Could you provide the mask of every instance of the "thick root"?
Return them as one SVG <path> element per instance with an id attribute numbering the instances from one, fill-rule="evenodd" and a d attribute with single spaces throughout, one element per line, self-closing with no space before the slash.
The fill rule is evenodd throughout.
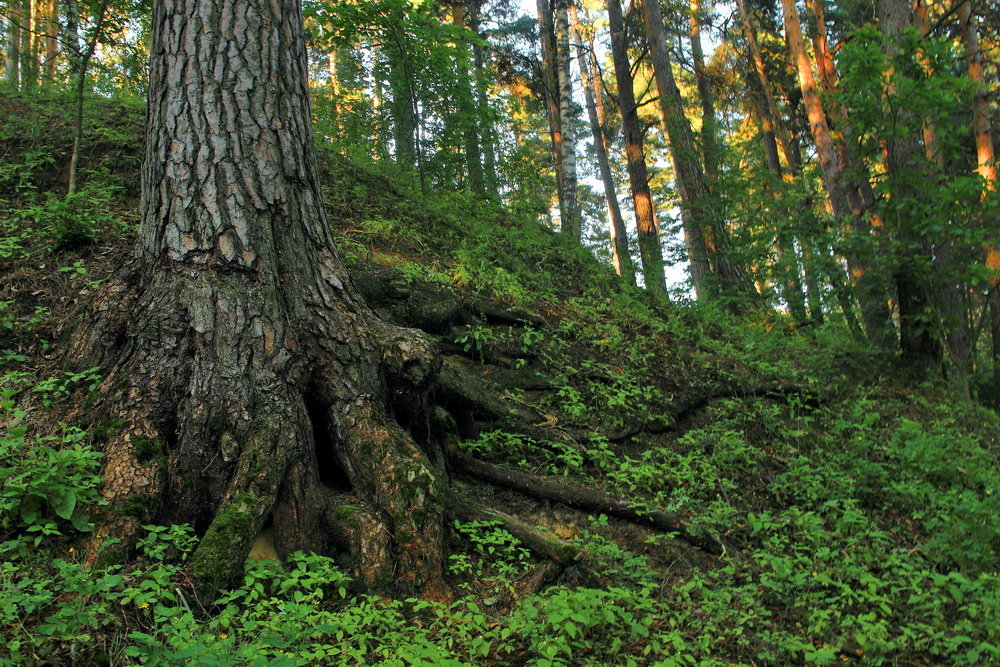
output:
<path id="1" fill-rule="evenodd" d="M 297 427 L 296 422 L 279 420 L 274 426 L 258 428 L 240 454 L 237 467 L 216 514 L 191 559 L 190 570 L 195 580 L 201 602 L 207 606 L 220 589 L 235 583 L 234 579 L 241 572 L 254 540 L 271 514 L 278 492 L 279 486 L 285 476 L 290 454 L 300 448 L 287 444 L 304 442 L 308 436 Z"/>
<path id="2" fill-rule="evenodd" d="M 613 496 L 595 488 L 572 486 L 482 461 L 456 452 L 450 455 L 450 461 L 459 468 L 487 482 L 505 487 L 533 497 L 562 503 L 573 508 L 615 516 L 639 524 L 651 526 L 660 530 L 678 533 L 681 539 L 710 553 L 717 555 L 723 553 L 723 544 L 680 516 L 666 511 L 642 509 L 626 499 Z"/>

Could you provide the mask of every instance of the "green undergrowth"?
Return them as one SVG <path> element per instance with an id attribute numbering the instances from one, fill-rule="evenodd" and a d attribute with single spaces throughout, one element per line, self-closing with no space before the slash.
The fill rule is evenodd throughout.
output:
<path id="1" fill-rule="evenodd" d="M 326 194 L 336 242 L 354 270 L 388 266 L 414 287 L 426 281 L 494 296 L 536 316 L 514 327 L 478 322 L 458 328 L 444 341 L 478 362 L 503 357 L 506 371 L 529 378 L 534 389 L 508 388 L 503 398 L 541 414 L 545 420 L 524 433 L 491 426 L 459 446 L 480 458 L 577 483 L 593 484 L 645 507 L 673 511 L 727 544 L 722 558 L 687 558 L 683 542 L 616 532 L 614 521 L 595 516 L 565 537 L 585 556 L 547 587 L 532 587 L 546 565 L 497 522 L 449 523 L 446 574 L 456 598 L 451 603 L 390 599 L 361 591 L 331 558 L 297 553 L 285 561 L 249 561 L 242 584 L 213 600 L 196 600 L 185 568 L 197 538 L 188 526 L 145 526 L 138 559 L 124 566 L 87 569 L 80 551 L 100 506 L 100 446 L 123 426 L 89 414 L 103 369 L 58 369 L 59 329 L 68 299 L 95 290 L 111 269 L 96 250 L 121 244 L 135 212 L 133 172 L 140 122 L 111 123 L 109 107 L 89 106 L 88 175 L 79 201 L 56 195 L 53 184 L 65 154 L 64 114 L 55 102 L 3 97 L 0 149 L 6 166 L 0 168 L 0 267 L 17 287 L 0 299 L 0 662 L 14 664 L 502 664 L 561 665 L 696 664 L 987 664 L 1000 662 L 1000 421 L 994 412 L 950 397 L 942 386 L 910 382 L 886 355 L 873 351 L 833 324 L 795 332 L 780 315 L 738 317 L 713 306 L 657 303 L 614 283 L 610 271 L 539 226 L 461 192 L 422 193 L 406 175 L 325 156 Z M 46 119 L 31 126 L 15 114 Z"/>

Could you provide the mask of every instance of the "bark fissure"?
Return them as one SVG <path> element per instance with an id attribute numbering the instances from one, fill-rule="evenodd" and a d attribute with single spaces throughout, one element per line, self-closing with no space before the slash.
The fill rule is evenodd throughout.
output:
<path id="1" fill-rule="evenodd" d="M 440 467 L 392 417 L 392 398 L 425 392 L 440 366 L 435 346 L 420 333 L 385 323 L 358 296 L 335 250 L 324 211 L 312 145 L 301 12 L 296 1 L 245 0 L 221 6 L 187 0 L 158 2 L 154 19 L 146 159 L 143 170 L 143 217 L 132 285 L 113 285 L 99 323 L 83 330 L 76 356 L 114 358 L 106 384 L 110 408 L 132 427 L 105 445 L 104 496 L 119 514 L 105 521 L 90 544 L 93 559 L 111 536 L 131 540 L 139 526 L 150 521 L 191 523 L 204 534 L 190 564 L 204 599 L 237 577 L 255 536 L 271 521 L 279 555 L 298 549 L 352 548 L 361 581 L 423 592 L 440 590 L 443 498 Z M 131 289 L 139 295 L 133 301 L 115 305 L 110 294 Z M 122 350 L 107 341 L 125 341 Z"/>

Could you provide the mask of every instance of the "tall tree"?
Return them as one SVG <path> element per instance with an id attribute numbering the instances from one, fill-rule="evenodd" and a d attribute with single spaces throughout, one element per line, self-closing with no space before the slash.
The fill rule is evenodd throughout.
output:
<path id="1" fill-rule="evenodd" d="M 659 0 L 641 0 L 647 38 L 665 127 L 670 143 L 670 151 L 685 213 L 685 235 L 696 293 L 710 296 L 725 294 L 732 296 L 747 295 L 751 288 L 748 278 L 739 261 L 735 258 L 724 222 L 708 186 L 695 143 L 692 129 L 685 113 L 684 101 L 675 81 L 665 35 Z"/>
<path id="2" fill-rule="evenodd" d="M 841 161 L 816 84 L 811 62 L 806 50 L 798 12 L 794 0 L 781 0 L 786 37 L 798 78 L 801 93 L 821 170 L 824 187 L 827 193 L 833 214 L 838 221 L 848 221 L 858 237 L 867 240 L 872 238 L 872 226 L 865 207 L 855 195 L 857 191 L 846 182 L 845 169 Z M 857 286 L 862 318 L 867 333 L 872 339 L 887 345 L 892 336 L 886 292 L 880 280 L 873 274 L 870 257 L 864 252 L 850 252 L 847 257 L 850 273 Z M 845 308 L 845 316 L 849 316 L 849 308 Z"/>
<path id="3" fill-rule="evenodd" d="M 593 48 L 593 38 L 589 35 L 585 40 L 576 5 L 571 8 L 578 45 L 578 61 L 594 146 L 608 210 L 612 262 L 617 274 L 630 284 L 635 284 L 634 266 L 630 252 L 626 228 L 618 201 L 616 185 L 608 153 L 608 138 L 605 130 L 606 122 L 603 100 L 603 89 L 599 70 Z"/>
<path id="4" fill-rule="evenodd" d="M 698 93 L 702 109 L 701 144 L 706 177 L 711 180 L 717 176 L 719 159 L 718 130 L 714 101 L 714 96 L 706 67 L 701 36 L 701 0 L 689 0 L 689 36 L 691 47 L 692 63 L 694 68 Z"/>
<path id="5" fill-rule="evenodd" d="M 578 243 L 581 239 L 582 223 L 577 191 L 578 185 L 576 163 L 575 133 L 573 128 L 572 105 L 573 97 L 571 71 L 571 58 L 569 34 L 568 0 L 555 0 L 554 26 L 556 41 L 556 62 L 560 124 L 563 134 L 562 151 L 561 155 L 564 191 L 563 196 L 562 224 L 563 232 Z"/>
<path id="6" fill-rule="evenodd" d="M 633 90 L 633 77 L 627 51 L 627 41 L 621 7 L 619 0 L 606 0 L 611 36 L 611 51 L 616 77 L 618 104 L 622 120 L 626 158 L 638 236 L 638 241 L 644 281 L 647 290 L 658 295 L 665 295 L 665 281 L 663 257 L 659 239 L 659 229 L 652 197 L 650 193 L 643 144 L 643 131 Z"/>
<path id="7" fill-rule="evenodd" d="M 996 197 L 998 177 L 993 135 L 990 117 L 988 92 L 984 82 L 984 58 L 979 39 L 977 18 L 973 11 L 972 0 L 959 0 L 958 12 L 965 52 L 968 78 L 975 86 L 972 109 L 972 126 L 975 143 L 977 171 L 982 179 L 984 188 L 983 197 Z M 1000 410 L 1000 230 L 994 217 L 987 221 L 989 227 L 986 231 L 985 264 L 993 273 L 989 280 L 988 303 L 992 344 L 994 382 L 992 404 Z"/>
<path id="8" fill-rule="evenodd" d="M 564 144 L 565 139 L 561 119 L 559 96 L 559 85 L 557 69 L 557 48 L 552 5 L 550 0 L 535 0 L 538 16 L 539 42 L 541 57 L 539 78 L 546 109 L 546 116 L 550 130 L 551 145 L 556 175 L 557 192 L 561 214 L 565 220 L 566 181 L 563 157 L 565 153 Z"/>
<path id="9" fill-rule="evenodd" d="M 932 266 L 929 244 L 921 230 L 917 203 L 920 199 L 921 183 L 926 176 L 920 137 L 921 120 L 909 105 L 896 105 L 891 134 L 886 141 L 886 159 L 891 197 L 885 208 L 891 215 L 898 248 L 894 264 L 894 275 L 898 307 L 900 344 L 903 355 L 924 366 L 938 364 L 941 358 L 941 347 L 930 285 Z M 895 74 L 904 64 L 895 62 L 903 39 L 909 36 L 908 29 L 913 26 L 912 0 L 877 0 L 876 7 L 889 71 L 886 76 L 886 95 L 900 97 Z"/>
<path id="10" fill-rule="evenodd" d="M 474 93 L 473 79 L 474 75 L 473 61 L 467 37 L 468 32 L 466 22 L 466 5 L 464 1 L 453 1 L 451 5 L 452 23 L 458 30 L 459 36 L 456 43 L 456 98 L 458 105 L 458 123 L 461 129 L 468 181 L 470 189 L 480 195 L 485 195 L 485 178 L 478 130 L 479 112 Z"/>
<path id="11" fill-rule="evenodd" d="M 6 30 L 5 67 L 5 79 L 12 87 L 17 88 L 20 83 L 20 56 L 21 34 L 24 28 L 23 24 L 22 5 L 19 0 L 15 0 L 9 4 L 7 14 L 5 18 Z"/>
<path id="12" fill-rule="evenodd" d="M 419 402 L 411 396 L 429 381 L 439 363 L 430 343 L 416 332 L 390 326 L 374 314 L 354 289 L 334 247 L 324 209 L 312 139 L 302 16 L 298 0 L 234 0 L 220 4 L 191 0 L 162 0 L 154 5 L 146 158 L 143 169 L 142 220 L 134 269 L 97 304 L 99 316 L 83 324 L 75 338 L 74 357 L 96 359 L 108 369 L 106 410 L 127 426 L 105 445 L 103 497 L 119 510 L 104 519 L 91 544 L 92 558 L 109 537 L 132 538 L 139 525 L 150 521 L 192 523 L 202 535 L 190 567 L 206 596 L 238 575 L 257 532 L 270 519 L 279 555 L 301 548 L 328 553 L 336 547 L 355 553 L 357 574 L 366 582 L 398 582 L 406 590 L 434 588 L 441 582 L 442 488 L 438 467 L 394 418 Z"/>

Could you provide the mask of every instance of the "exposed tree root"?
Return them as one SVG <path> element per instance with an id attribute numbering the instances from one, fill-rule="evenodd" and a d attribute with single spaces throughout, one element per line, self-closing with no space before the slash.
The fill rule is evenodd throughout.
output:
<path id="1" fill-rule="evenodd" d="M 606 514 L 640 524 L 647 525 L 666 532 L 678 533 L 681 539 L 710 553 L 718 555 L 723 551 L 723 544 L 679 515 L 659 510 L 645 510 L 626 500 L 606 493 L 597 488 L 573 486 L 545 479 L 538 476 L 485 462 L 454 451 L 448 458 L 456 467 L 485 481 L 537 498 L 558 502 L 581 510 Z"/>
<path id="2" fill-rule="evenodd" d="M 533 526 L 514 516 L 493 508 L 484 507 L 465 499 L 452 498 L 448 504 L 446 511 L 448 515 L 461 521 L 485 520 L 499 522 L 528 549 L 541 557 L 563 565 L 577 564 L 583 554 L 581 549 L 569 542 L 553 534 Z"/>
<path id="3" fill-rule="evenodd" d="M 658 434 L 682 430 L 682 426 L 696 413 L 710 405 L 713 401 L 734 398 L 762 397 L 780 399 L 790 396 L 800 396 L 806 404 L 817 405 L 823 400 L 811 388 L 791 382 L 775 381 L 742 387 L 721 389 L 717 391 L 695 395 L 667 406 L 666 415 L 670 420 L 667 424 L 662 421 L 640 421 L 630 424 L 605 436 L 612 441 L 622 441 L 641 433 Z"/>

